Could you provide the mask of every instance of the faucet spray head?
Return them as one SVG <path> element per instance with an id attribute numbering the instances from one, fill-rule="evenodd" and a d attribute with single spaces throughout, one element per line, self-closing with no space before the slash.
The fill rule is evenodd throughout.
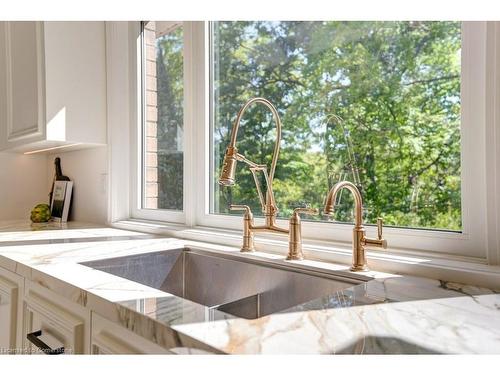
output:
<path id="1" fill-rule="evenodd" d="M 221 174 L 219 180 L 219 184 L 226 186 L 230 186 L 234 185 L 235 181 L 235 174 L 237 162 L 238 161 L 236 157 L 237 153 L 237 148 L 229 146 L 226 151 L 224 158 L 223 163 Z"/>

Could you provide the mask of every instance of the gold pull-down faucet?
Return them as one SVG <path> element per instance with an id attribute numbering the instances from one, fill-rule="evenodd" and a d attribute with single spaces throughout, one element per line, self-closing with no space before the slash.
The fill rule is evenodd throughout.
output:
<path id="1" fill-rule="evenodd" d="M 282 125 L 278 112 L 271 102 L 264 98 L 256 97 L 246 102 L 239 111 L 232 128 L 231 138 L 224 157 L 219 183 L 224 186 L 232 186 L 235 182 L 235 174 L 237 162 L 240 161 L 248 165 L 253 176 L 261 205 L 265 218 L 265 224 L 258 226 L 254 225 L 253 216 L 249 206 L 241 205 L 230 205 L 231 210 L 245 210 L 242 252 L 249 252 L 254 251 L 254 232 L 268 232 L 279 234 L 289 235 L 289 250 L 287 260 L 298 260 L 303 259 L 302 251 L 301 228 L 299 213 L 306 213 L 313 214 L 319 212 L 314 209 L 296 209 L 290 220 L 289 230 L 276 225 L 276 218 L 278 211 L 272 187 L 276 165 L 280 150 L 281 132 Z M 236 140 L 241 120 L 248 107 L 254 103 L 266 106 L 272 113 L 276 128 L 276 138 L 270 171 L 268 174 L 266 164 L 257 164 L 249 160 L 243 155 L 238 153 L 236 146 Z M 264 198 L 258 177 L 256 172 L 262 172 L 266 182 L 266 194 Z"/>

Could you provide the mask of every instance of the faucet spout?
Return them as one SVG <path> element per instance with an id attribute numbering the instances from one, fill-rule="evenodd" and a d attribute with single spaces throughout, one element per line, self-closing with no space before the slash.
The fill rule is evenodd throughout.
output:
<path id="1" fill-rule="evenodd" d="M 352 265 L 350 269 L 355 272 L 360 271 L 367 271 L 368 269 L 365 253 L 365 247 L 367 246 L 387 248 L 387 242 L 382 236 L 382 218 L 377 219 L 378 233 L 377 238 L 367 238 L 363 225 L 362 216 L 363 205 L 362 207 L 362 197 L 357 187 L 352 183 L 348 181 L 340 181 L 333 186 L 329 192 L 325 203 L 324 212 L 326 214 L 332 214 L 334 210 L 334 203 L 336 200 L 337 194 L 344 188 L 348 189 L 353 194 L 355 202 L 355 225 L 353 229 L 353 240 L 352 244 L 353 254 Z"/>
<path id="2" fill-rule="evenodd" d="M 235 182 L 235 174 L 237 162 L 241 161 L 249 166 L 254 178 L 262 209 L 266 216 L 266 220 L 269 225 L 274 225 L 276 215 L 278 211 L 275 201 L 272 187 L 277 161 L 279 155 L 280 147 L 282 124 L 278 113 L 275 107 L 268 99 L 257 97 L 249 100 L 242 106 L 238 113 L 232 128 L 230 142 L 225 152 L 219 183 L 224 186 L 232 186 Z M 269 172 L 267 170 L 267 166 L 254 163 L 241 154 L 239 154 L 236 146 L 236 142 L 241 120 L 245 112 L 253 104 L 261 104 L 268 108 L 272 113 L 276 128 L 276 138 L 271 165 Z M 258 172 L 263 172 L 266 183 L 266 195 L 265 200 L 262 193 L 259 180 L 256 174 Z"/>
<path id="3" fill-rule="evenodd" d="M 362 198 L 360 193 L 357 187 L 352 183 L 348 181 L 340 181 L 334 185 L 328 193 L 325 205 L 324 212 L 326 214 L 332 214 L 334 210 L 334 203 L 336 200 L 337 195 L 341 190 L 345 188 L 349 190 L 353 194 L 355 202 L 355 227 L 360 228 L 362 227 Z"/>
<path id="4" fill-rule="evenodd" d="M 236 144 L 237 136 L 241 120 L 247 109 L 253 104 L 261 104 L 267 107 L 272 113 L 276 127 L 276 138 L 271 167 L 269 174 L 269 180 L 273 180 L 280 149 L 281 134 L 282 124 L 278 113 L 275 107 L 268 99 L 257 97 L 249 100 L 242 106 L 238 113 L 232 128 L 230 142 L 226 152 L 225 161 L 227 157 L 234 160 L 238 154 L 237 151 Z M 234 171 L 233 164 L 228 171 L 233 173 L 228 175 L 233 177 L 233 184 L 234 182 Z M 224 177 L 228 177 L 223 172 L 219 181 L 222 183 L 224 182 Z"/>

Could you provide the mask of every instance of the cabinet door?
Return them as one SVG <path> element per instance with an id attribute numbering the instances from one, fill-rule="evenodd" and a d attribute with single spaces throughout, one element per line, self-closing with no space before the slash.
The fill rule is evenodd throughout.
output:
<path id="1" fill-rule="evenodd" d="M 5 91 L 0 95 L 5 113 L 2 119 L 3 124 L 0 145 L 3 149 L 43 139 L 45 134 L 44 74 L 43 53 L 43 22 L 15 22 L 2 22 L 0 29 L 0 38 L 3 38 L 2 47 L 2 80 L 4 85 L 0 88 Z"/>
<path id="2" fill-rule="evenodd" d="M 71 302 L 65 300 L 51 292 L 37 285 L 31 284 L 28 289 L 25 299 L 25 307 L 24 316 L 25 320 L 24 337 L 24 347 L 29 348 L 32 353 L 43 353 L 43 351 L 38 349 L 46 345 L 44 349 L 55 349 L 64 348 L 64 354 L 84 354 L 89 352 L 88 342 L 90 315 L 85 309 L 80 313 L 76 312 L 75 309 L 79 310 L 80 306 L 72 306 Z M 28 339 L 29 334 L 32 340 Z M 33 343 L 34 339 L 37 343 Z"/>
<path id="3" fill-rule="evenodd" d="M 11 350 L 15 348 L 16 338 L 16 318 L 16 309 L 15 296 L 0 289 L 0 354 L 9 354 Z"/>
<path id="4" fill-rule="evenodd" d="M 21 345 L 22 321 L 18 316 L 18 311 L 21 311 L 22 300 L 20 302 L 20 295 L 22 294 L 23 278 L 4 269 L 0 268 L 0 354 L 15 353 L 15 349 Z"/>
<path id="5" fill-rule="evenodd" d="M 174 354 L 169 351 L 155 344 L 117 324 L 93 312 L 92 319 L 91 350 L 92 354 Z"/>
<path id="6" fill-rule="evenodd" d="M 76 320 L 64 318 L 56 320 L 40 311 L 28 304 L 25 311 L 27 315 L 27 327 L 26 348 L 28 348 L 28 354 L 49 354 L 44 351 L 55 351 L 60 350 L 60 354 L 64 354 L 83 353 L 81 340 L 83 327 L 83 322 Z M 28 339 L 28 335 L 35 338 L 35 344 Z"/>

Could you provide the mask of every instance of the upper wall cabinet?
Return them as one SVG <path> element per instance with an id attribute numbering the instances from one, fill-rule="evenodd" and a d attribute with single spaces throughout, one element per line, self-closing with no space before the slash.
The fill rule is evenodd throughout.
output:
<path id="1" fill-rule="evenodd" d="M 105 22 L 0 22 L 0 150 L 10 150 L 18 152 L 26 152 L 56 149 L 61 151 L 106 144 L 106 72 L 105 49 Z"/>

